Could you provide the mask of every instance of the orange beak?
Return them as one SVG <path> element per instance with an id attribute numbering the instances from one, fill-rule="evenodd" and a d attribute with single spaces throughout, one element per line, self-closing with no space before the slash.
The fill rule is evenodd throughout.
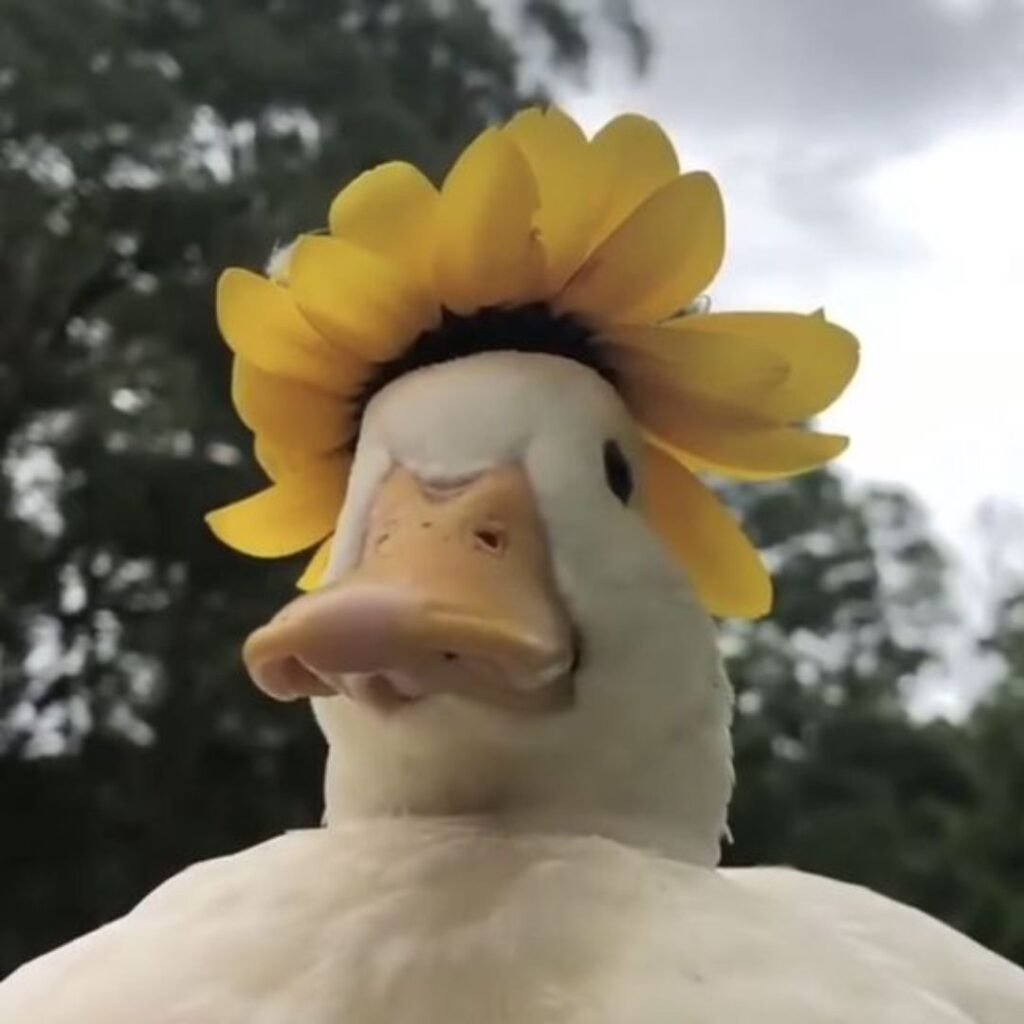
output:
<path id="1" fill-rule="evenodd" d="M 522 469 L 508 464 L 456 485 L 431 486 L 399 466 L 384 480 L 371 512 L 360 563 L 327 588 L 296 599 L 247 639 L 242 656 L 256 684 L 277 699 L 341 693 L 389 712 L 430 696 L 447 692 L 524 713 L 554 710 L 569 703 L 575 654 L 571 623 L 555 587 L 547 543 L 529 483 Z"/>

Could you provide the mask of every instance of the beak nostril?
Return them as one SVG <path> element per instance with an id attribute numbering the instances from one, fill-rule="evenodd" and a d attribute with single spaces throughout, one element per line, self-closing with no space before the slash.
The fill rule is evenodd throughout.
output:
<path id="1" fill-rule="evenodd" d="M 444 660 L 449 662 L 458 660 L 458 656 L 455 652 L 449 651 L 443 651 L 442 656 Z"/>
<path id="2" fill-rule="evenodd" d="M 494 526 L 489 526 L 475 529 L 473 534 L 478 546 L 490 553 L 500 553 L 506 548 L 506 536 L 503 530 Z"/>

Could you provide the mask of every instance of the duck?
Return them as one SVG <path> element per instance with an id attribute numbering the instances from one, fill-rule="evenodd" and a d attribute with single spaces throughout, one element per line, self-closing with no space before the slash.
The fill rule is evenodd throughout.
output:
<path id="1" fill-rule="evenodd" d="M 781 867 L 727 870 L 718 866 L 734 779 L 730 733 L 733 694 L 716 645 L 715 614 L 763 614 L 770 603 L 769 575 L 735 521 L 702 480 L 708 470 L 754 479 L 800 471 L 834 457 L 844 442 L 801 424 L 846 385 L 857 361 L 850 335 L 816 314 L 711 314 L 690 305 L 717 268 L 721 213 L 707 178 L 683 185 L 656 124 L 630 114 L 590 141 L 561 111 L 533 109 L 471 142 L 437 192 L 406 165 L 386 165 L 352 182 L 332 204 L 330 235 L 309 235 L 273 258 L 267 276 L 229 270 L 218 289 L 218 321 L 235 355 L 232 392 L 270 486 L 209 516 L 214 533 L 246 554 L 267 558 L 314 549 L 298 595 L 248 637 L 242 655 L 252 682 L 273 699 L 308 701 L 327 744 L 323 823 L 188 868 L 159 887 L 125 916 L 19 969 L 0 985 L 0 1022 L 146 1024 L 460 1024 L 484 1020 L 512 1024 L 715 1024 L 754 1019 L 770 1024 L 1008 1024 L 1024 1019 L 1024 971 L 933 918 L 859 887 Z M 680 210 L 690 241 L 662 232 Z M 648 243 L 679 248 L 675 256 L 649 257 Z"/>

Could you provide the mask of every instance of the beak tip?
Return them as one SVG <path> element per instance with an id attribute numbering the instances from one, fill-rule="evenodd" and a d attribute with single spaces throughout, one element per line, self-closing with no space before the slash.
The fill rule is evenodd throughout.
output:
<path id="1" fill-rule="evenodd" d="M 332 696 L 337 692 L 313 672 L 299 659 L 288 652 L 280 622 L 273 622 L 254 631 L 245 641 L 242 652 L 243 662 L 250 677 L 257 687 L 275 700 L 286 702 L 313 696 Z"/>

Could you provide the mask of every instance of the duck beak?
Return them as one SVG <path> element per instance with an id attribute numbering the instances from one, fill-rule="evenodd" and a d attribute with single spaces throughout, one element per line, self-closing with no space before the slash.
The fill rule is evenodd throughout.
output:
<path id="1" fill-rule="evenodd" d="M 396 467 L 382 484 L 370 514 L 360 563 L 329 586 L 296 599 L 247 639 L 242 656 L 256 685 L 278 699 L 341 693 L 384 712 L 396 711 L 429 696 L 448 693 L 522 712 L 552 711 L 569 703 L 575 652 L 570 619 L 556 589 L 546 537 L 526 474 L 519 466 L 505 465 L 456 484 L 424 483 L 404 467 Z"/>

